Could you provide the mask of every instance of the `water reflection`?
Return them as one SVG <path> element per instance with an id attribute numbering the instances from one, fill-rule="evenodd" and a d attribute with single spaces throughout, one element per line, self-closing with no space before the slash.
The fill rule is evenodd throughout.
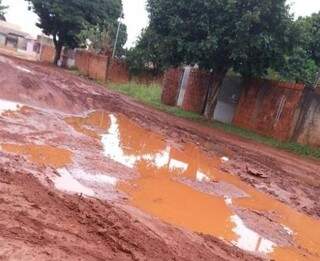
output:
<path id="1" fill-rule="evenodd" d="M 67 169 L 63 168 L 57 170 L 58 174 L 60 175 L 53 180 L 55 187 L 59 190 L 71 193 L 80 194 L 84 194 L 82 195 L 93 197 L 96 193 L 91 189 L 83 185 L 71 175 L 71 174 Z"/>
<path id="2" fill-rule="evenodd" d="M 239 216 L 235 215 L 231 216 L 231 221 L 234 222 L 235 226 L 233 230 L 238 236 L 237 240 L 233 241 L 234 244 L 240 248 L 251 252 L 254 252 L 266 254 L 273 252 L 274 248 L 276 244 L 269 240 L 264 238 L 260 235 L 246 226 L 243 221 Z"/>
<path id="3" fill-rule="evenodd" d="M 134 168 L 141 176 L 136 180 L 118 184 L 118 188 L 129 195 L 132 204 L 140 209 L 169 223 L 187 228 L 194 231 L 210 234 L 223 239 L 245 250 L 265 255 L 275 260 L 320 260 L 320 225 L 319 221 L 300 213 L 280 202 L 256 190 L 235 176 L 219 171 L 219 165 L 230 160 L 226 157 L 216 158 L 203 153 L 195 146 L 191 144 L 184 144 L 181 149 L 169 145 L 161 135 L 148 131 L 121 115 L 109 115 L 110 128 L 106 134 L 101 137 L 105 156 L 117 162 L 130 168 Z M 234 211 L 240 208 L 253 213 L 273 213 L 272 224 L 263 229 L 264 235 L 260 234 L 252 228 L 256 227 L 255 222 L 264 222 L 264 216 L 257 215 L 258 220 L 244 219 Z"/>
<path id="4" fill-rule="evenodd" d="M 57 170 L 59 176 L 53 178 L 54 186 L 59 190 L 73 194 L 81 194 L 89 197 L 100 196 L 92 189 L 98 186 L 110 186 L 115 187 L 118 183 L 118 179 L 107 175 L 96 175 L 87 173 L 81 169 L 73 169 L 61 168 Z M 90 185 L 91 186 L 85 186 L 83 183 Z"/>
<path id="5" fill-rule="evenodd" d="M 0 114 L 1 116 L 4 112 L 11 111 L 16 111 L 21 110 L 19 109 L 23 106 L 21 104 L 14 102 L 0 99 Z"/>
<path id="6" fill-rule="evenodd" d="M 199 230 L 199 232 L 208 232 L 206 227 L 213 226 L 209 229 L 214 234 L 231 242 L 241 248 L 248 251 L 257 252 L 265 254 L 271 252 L 276 244 L 262 237 L 254 231 L 246 227 L 244 223 L 240 217 L 233 214 L 229 208 L 232 204 L 232 198 L 226 196 L 225 198 L 213 200 L 213 195 L 209 198 L 196 191 L 193 191 L 196 201 L 192 202 L 188 197 L 193 195 L 183 191 L 182 185 L 170 179 L 173 176 L 185 176 L 191 178 L 200 183 L 207 183 L 212 181 L 213 177 L 212 173 L 208 173 L 194 164 L 199 160 L 194 152 L 195 161 L 190 160 L 190 155 L 184 155 L 185 153 L 178 152 L 160 139 L 155 139 L 151 140 L 146 136 L 140 142 L 123 139 L 126 130 L 132 134 L 132 132 L 139 132 L 127 123 L 120 125 L 121 120 L 114 115 L 110 115 L 110 120 L 111 124 L 108 133 L 102 136 L 102 140 L 105 156 L 117 162 L 130 168 L 137 168 L 143 176 L 152 176 L 154 174 L 163 179 L 151 181 L 151 188 L 149 185 L 150 178 L 144 182 L 143 186 L 138 186 L 143 198 L 149 198 L 151 202 L 145 202 L 141 204 L 149 205 L 149 210 L 158 215 L 164 215 L 166 218 L 174 223 L 180 224 L 179 218 L 184 219 L 181 223 Z M 180 210 L 177 210 L 182 203 L 176 199 L 182 196 L 182 200 L 187 200 L 193 204 L 201 204 L 209 209 L 198 209 L 197 213 L 193 212 L 193 220 L 189 222 L 187 212 L 193 207 L 188 204 Z M 153 143 L 153 148 L 158 146 L 159 152 L 142 154 L 145 141 Z M 199 218 L 199 222 L 203 222 L 202 226 L 195 225 L 194 222 L 197 222 L 197 214 L 204 216 L 210 216 L 209 220 Z M 161 208 L 173 214 L 158 213 Z M 152 192 L 144 194 L 143 190 L 148 190 L 149 188 Z M 132 152 L 137 151 L 133 154 L 128 154 L 124 150 Z M 162 189 L 158 190 L 154 187 L 159 185 Z M 132 136 L 143 136 L 136 133 Z M 215 210 L 210 213 L 210 208 Z M 181 160 L 185 157 L 186 161 Z M 131 146 L 135 144 L 136 148 Z M 169 205 L 173 203 L 172 208 Z M 176 156 L 181 159 L 174 158 Z M 166 201 L 170 199 L 170 203 Z"/>

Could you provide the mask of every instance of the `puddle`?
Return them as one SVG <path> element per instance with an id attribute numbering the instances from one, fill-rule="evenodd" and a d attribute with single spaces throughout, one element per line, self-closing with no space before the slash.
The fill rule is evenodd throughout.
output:
<path id="1" fill-rule="evenodd" d="M 61 168 L 57 170 L 59 176 L 52 180 L 56 188 L 56 189 L 72 194 L 79 194 L 90 197 L 94 197 L 94 196 L 98 197 L 101 196 L 97 194 L 94 189 L 96 188 L 103 187 L 104 191 L 107 186 L 115 187 L 118 183 L 118 179 L 110 176 L 104 175 L 95 175 L 87 173 L 80 169 L 73 169 L 69 170 L 65 168 Z"/>
<path id="2" fill-rule="evenodd" d="M 72 154 L 70 151 L 63 149 L 51 146 L 41 145 L 28 145 L 6 144 L 2 144 L 0 148 L 4 151 L 17 154 L 22 154 L 27 156 L 29 160 L 39 165 L 43 165 L 50 166 L 54 168 L 61 168 L 71 163 L 72 161 Z"/>
<path id="3" fill-rule="evenodd" d="M 13 66 L 20 71 L 31 74 L 34 74 L 34 72 L 22 66 L 17 65 Z"/>
<path id="4" fill-rule="evenodd" d="M 59 190 L 71 193 L 80 194 L 82 194 L 86 196 L 93 197 L 96 193 L 91 189 L 83 185 L 72 176 L 69 171 L 64 168 L 62 168 L 57 170 L 60 176 L 56 178 L 53 180 L 56 188 Z"/>
<path id="5" fill-rule="evenodd" d="M 237 240 L 231 242 L 240 248 L 251 252 L 266 254 L 273 252 L 275 247 L 276 247 L 276 244 L 260 235 L 246 226 L 243 221 L 239 216 L 235 215 L 230 217 L 235 226 L 232 231 L 238 236 Z"/>
<path id="6" fill-rule="evenodd" d="M 103 147 L 105 156 L 129 168 L 133 168 L 140 173 L 140 178 L 128 183 L 119 183 L 118 188 L 129 195 L 132 204 L 144 211 L 165 221 L 194 231 L 213 235 L 229 242 L 245 250 L 267 256 L 276 260 L 320 260 L 320 221 L 299 213 L 265 194 L 254 189 L 236 177 L 218 170 L 221 163 L 230 159 L 210 157 L 202 152 L 195 146 L 188 144 L 179 149 L 171 146 L 159 135 L 148 131 L 140 127 L 123 116 L 110 115 L 110 127 L 107 133 L 102 136 Z M 235 210 L 240 208 L 268 213 L 272 213 L 274 222 L 281 229 L 274 229 L 258 225 L 236 214 Z M 289 244 L 290 240 L 281 240 L 284 234 L 288 237 L 293 237 L 294 244 Z M 262 234 L 257 231 L 265 230 Z"/>
<path id="7" fill-rule="evenodd" d="M 76 131 L 81 133 L 87 136 L 92 137 L 97 139 L 101 136 L 99 136 L 99 132 L 102 134 L 104 131 L 108 129 L 110 125 L 109 116 L 110 115 L 105 112 L 98 111 L 90 113 L 87 117 L 69 117 L 65 119 L 66 123 L 73 127 Z"/>
<path id="8" fill-rule="evenodd" d="M 10 101 L 0 99 L 0 115 L 9 111 L 11 112 L 20 110 L 22 107 L 22 105 L 18 103 Z"/>

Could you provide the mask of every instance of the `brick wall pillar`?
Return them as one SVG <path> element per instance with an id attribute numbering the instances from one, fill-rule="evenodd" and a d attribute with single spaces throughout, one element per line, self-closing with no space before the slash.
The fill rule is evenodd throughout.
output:
<path id="1" fill-rule="evenodd" d="M 206 98 L 209 86 L 212 84 L 212 76 L 209 72 L 203 71 L 197 69 L 193 69 L 190 73 L 189 79 L 187 85 L 183 103 L 182 107 L 184 110 L 202 114 L 205 106 Z"/>
<path id="2" fill-rule="evenodd" d="M 177 98 L 179 93 L 181 78 L 183 74 L 183 69 L 179 68 L 171 68 L 165 72 L 163 82 L 163 88 L 162 95 L 161 99 L 164 104 L 171 106 L 175 106 L 177 101 Z"/>

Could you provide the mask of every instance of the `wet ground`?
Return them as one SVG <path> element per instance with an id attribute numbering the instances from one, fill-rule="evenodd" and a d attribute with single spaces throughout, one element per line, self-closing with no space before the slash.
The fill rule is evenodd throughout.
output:
<path id="1" fill-rule="evenodd" d="M 0 56 L 0 210 L 0 260 L 244 260 L 266 259 L 281 260 L 320 260 L 319 163 L 251 143 L 154 111 L 117 94 L 111 93 L 98 86 L 60 70 Z"/>

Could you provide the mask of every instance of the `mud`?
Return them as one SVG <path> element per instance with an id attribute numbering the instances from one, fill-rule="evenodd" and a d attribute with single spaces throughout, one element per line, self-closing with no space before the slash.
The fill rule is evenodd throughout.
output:
<path id="1" fill-rule="evenodd" d="M 0 113 L 1 148 L 0 153 L 0 259 L 7 260 L 241 260 L 255 260 L 261 258 L 280 260 L 320 260 L 319 218 L 319 162 L 299 158 L 295 156 L 253 143 L 164 114 L 136 103 L 128 98 L 108 91 L 102 87 L 58 69 L 0 56 Z"/>
<path id="2" fill-rule="evenodd" d="M 295 254 L 299 260 L 317 260 L 320 256 L 319 221 L 297 212 L 264 194 L 253 189 L 236 177 L 219 170 L 223 160 L 203 153 L 198 147 L 190 144 L 183 145 L 178 148 L 165 142 L 162 137 L 149 133 L 144 129 L 122 116 L 118 117 L 110 115 L 111 125 L 107 135 L 108 139 L 102 139 L 106 151 L 105 155 L 129 167 L 137 169 L 140 174 L 139 179 L 119 186 L 121 190 L 130 195 L 133 205 L 154 216 L 159 217 L 166 222 L 201 233 L 213 235 L 229 242 L 243 249 L 259 255 L 266 255 L 278 260 L 282 260 L 291 253 Z M 129 137 L 135 136 L 134 143 Z M 146 141 L 145 136 L 153 138 Z M 284 250 L 286 246 L 289 250 Z M 278 249 L 282 249 L 280 254 Z"/>

